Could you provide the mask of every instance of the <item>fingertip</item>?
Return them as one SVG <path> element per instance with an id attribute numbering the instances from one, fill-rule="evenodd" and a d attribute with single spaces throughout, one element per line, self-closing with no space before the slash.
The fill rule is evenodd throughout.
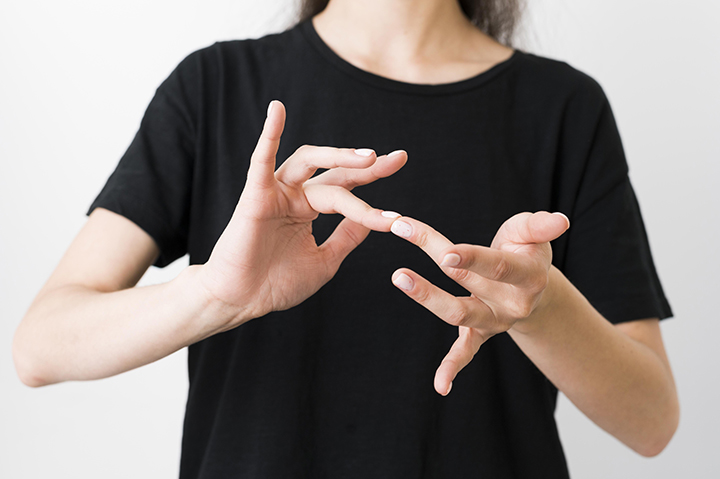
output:
<path id="1" fill-rule="evenodd" d="M 542 243 L 552 241 L 561 236 L 569 227 L 569 219 L 563 214 L 559 212 L 555 213 L 551 213 L 547 211 L 539 211 L 532 214 L 528 219 L 527 226 L 530 234 L 529 237 L 534 243 Z"/>
<path id="2" fill-rule="evenodd" d="M 376 164 L 379 158 L 374 150 L 366 148 L 360 148 L 358 149 L 351 149 L 352 155 L 338 165 L 346 168 L 363 169 L 371 167 Z"/>
<path id="3" fill-rule="evenodd" d="M 385 223 L 385 228 L 381 231 L 386 232 L 392 232 L 392 226 L 397 218 L 401 217 L 401 214 L 393 211 L 389 211 L 385 210 L 380 212 L 380 216 L 381 215 Z"/>
<path id="4" fill-rule="evenodd" d="M 274 142 L 278 142 L 283 132 L 285 120 L 285 108 L 282 102 L 278 100 L 272 100 L 268 106 L 267 115 L 263 126 L 263 130 L 260 136 L 266 138 Z"/>
<path id="5" fill-rule="evenodd" d="M 459 254 L 452 252 L 445 254 L 439 266 L 455 267 L 459 266 L 462 260 Z"/>
<path id="6" fill-rule="evenodd" d="M 366 158 L 369 158 L 375 155 L 375 151 L 371 149 L 367 148 L 358 148 L 360 149 L 355 149 L 353 150 L 356 155 Z"/>
<path id="7" fill-rule="evenodd" d="M 567 230 L 570 226 L 570 221 L 568 217 L 564 214 L 561 212 L 554 212 L 553 215 L 556 215 L 561 217 L 564 218 L 564 219 L 566 223 L 566 228 Z"/>
<path id="8" fill-rule="evenodd" d="M 373 208 L 370 215 L 366 216 L 363 222 L 374 231 L 383 232 L 391 232 L 392 225 L 397 218 L 402 216 L 399 213 L 392 211 Z"/>
<path id="9" fill-rule="evenodd" d="M 386 155 L 382 155 L 378 157 L 373 165 L 373 173 L 379 178 L 384 178 L 392 175 L 404 167 L 407 161 L 407 153 L 403 150 L 397 150 Z"/>
<path id="10" fill-rule="evenodd" d="M 400 216 L 394 219 L 390 229 L 391 232 L 397 236 L 407 239 L 411 237 L 413 233 L 413 228 L 410 222 L 406 221 L 408 217 L 403 217 L 402 221 Z"/>
<path id="11" fill-rule="evenodd" d="M 435 389 L 441 396 L 447 396 L 450 392 L 452 388 L 452 377 L 447 381 L 442 379 L 439 370 L 435 377 L 434 384 Z"/>
<path id="12" fill-rule="evenodd" d="M 402 290 L 407 292 L 412 290 L 414 286 L 414 281 L 404 270 L 400 269 L 394 272 L 392 276 L 392 281 L 395 286 Z"/>
<path id="13" fill-rule="evenodd" d="M 408 156 L 407 151 L 403 150 L 396 150 L 386 155 L 386 159 L 389 160 L 395 161 L 402 160 L 403 165 L 407 160 Z"/>
<path id="14" fill-rule="evenodd" d="M 272 114 L 277 114 L 277 112 L 284 111 L 285 109 L 284 105 L 280 100 L 274 99 L 269 102 L 267 110 L 267 115 L 265 115 L 269 118 Z"/>

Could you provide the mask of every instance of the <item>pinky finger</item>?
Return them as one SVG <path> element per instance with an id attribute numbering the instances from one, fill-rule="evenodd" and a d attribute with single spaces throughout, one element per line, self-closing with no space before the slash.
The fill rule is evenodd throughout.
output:
<path id="1" fill-rule="evenodd" d="M 476 329 L 460 326 L 458 339 L 454 342 L 450 350 L 443 360 L 436 372 L 434 380 L 434 386 L 436 391 L 445 397 L 450 391 L 452 386 L 452 382 L 460 371 L 469 364 L 485 340 L 479 331 Z"/>

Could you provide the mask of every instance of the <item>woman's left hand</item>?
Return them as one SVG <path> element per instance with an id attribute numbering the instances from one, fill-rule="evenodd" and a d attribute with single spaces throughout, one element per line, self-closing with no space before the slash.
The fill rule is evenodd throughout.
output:
<path id="1" fill-rule="evenodd" d="M 392 282 L 413 299 L 445 321 L 459 327 L 459 336 L 437 370 L 434 381 L 435 390 L 442 395 L 449 394 L 454 377 L 468 364 L 484 342 L 494 335 L 531 321 L 533 312 L 544 306 L 543 298 L 548 296 L 546 289 L 549 285 L 548 273 L 551 266 L 552 250 L 549 242 L 563 234 L 569 228 L 569 220 L 563 214 L 543 212 L 518 214 L 507 220 L 498 231 L 490 247 L 465 244 L 455 245 L 437 231 L 422 222 L 406 217 L 396 219 L 391 228 L 393 233 L 420 247 L 440 266 L 443 272 L 470 292 L 470 296 L 456 297 L 439 288 L 409 269 L 403 268 L 394 271 Z"/>

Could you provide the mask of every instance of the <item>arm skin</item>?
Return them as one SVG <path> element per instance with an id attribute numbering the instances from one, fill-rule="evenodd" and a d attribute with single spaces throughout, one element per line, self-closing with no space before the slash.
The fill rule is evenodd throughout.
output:
<path id="1" fill-rule="evenodd" d="M 405 164 L 408 155 L 401 150 L 377 158 L 375 151 L 302 146 L 275 171 L 276 155 L 285 121 L 285 107 L 274 100 L 250 163 L 247 182 L 231 220 L 215 246 L 208 263 L 187 267 L 177 278 L 165 284 L 132 288 L 160 253 L 152 238 L 128 219 L 99 207 L 94 211 L 27 312 L 13 337 L 13 357 L 18 375 L 25 384 L 35 387 L 70 380 L 84 380 L 108 377 L 160 359 L 188 345 L 273 311 L 290 308 L 311 295 L 334 275 L 343 259 L 373 230 L 388 232 L 393 219 L 372 208 L 350 193 L 353 188 L 393 174 Z M 317 246 L 311 233 L 311 223 L 319 213 L 340 213 L 346 217 L 322 246 Z M 329 170 L 311 179 L 318 168 Z"/>
<path id="2" fill-rule="evenodd" d="M 524 323 L 511 328 L 508 333 L 530 359 L 579 409 L 599 426 L 643 456 L 655 456 L 663 450 L 674 434 L 679 422 L 679 405 L 673 377 L 663 344 L 658 319 L 654 318 L 623 323 L 614 326 L 598 313 L 579 291 L 555 267 L 551 267 L 548 285 L 543 296 L 543 305 Z"/>
<path id="3" fill-rule="evenodd" d="M 410 218 L 398 218 L 391 228 L 393 232 L 423 249 L 447 275 L 473 294 L 468 297 L 454 297 L 408 269 L 399 269 L 392 276 L 393 283 L 409 296 L 448 323 L 459 327 L 459 337 L 437 370 L 434 387 L 440 394 L 447 395 L 458 372 L 469 363 L 484 341 L 496 333 L 507 332 L 521 349 L 546 376 L 561 391 L 586 415 L 603 429 L 643 456 L 654 456 L 661 452 L 673 436 L 679 422 L 679 406 L 673 377 L 663 345 L 658 318 L 639 319 L 614 326 L 598 313 L 580 292 L 550 263 L 552 254 L 549 242 L 562 234 L 570 226 L 567 217 L 542 212 L 518 214 L 500 228 L 491 246 L 455 245 L 429 226 Z"/>
<path id="4" fill-rule="evenodd" d="M 139 288 L 132 288 L 155 259 L 159 251 L 151 237 L 128 219 L 99 207 L 90 216 L 86 224 L 72 243 L 48 281 L 38 294 L 16 331 L 13 343 L 13 356 L 18 376 L 28 386 L 36 387 L 68 380 L 95 379 L 106 377 L 152 362 L 212 333 L 213 328 L 211 302 L 202 296 L 202 290 L 192 286 L 197 267 L 190 267 L 169 283 Z"/>

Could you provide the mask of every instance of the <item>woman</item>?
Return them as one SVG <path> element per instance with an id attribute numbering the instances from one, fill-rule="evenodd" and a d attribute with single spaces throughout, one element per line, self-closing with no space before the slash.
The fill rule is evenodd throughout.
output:
<path id="1" fill-rule="evenodd" d="M 567 471 L 552 415 L 559 388 L 592 420 L 639 453 L 650 456 L 661 452 L 677 428 L 677 397 L 657 321 L 672 314 L 657 279 L 610 107 L 598 83 L 567 65 L 511 49 L 492 37 L 503 38 L 502 20 L 512 8 L 477 2 L 496 14 L 478 30 L 455 0 L 331 0 L 325 9 L 286 32 L 256 40 L 219 43 L 188 56 L 157 91 L 133 143 L 90 210 L 90 217 L 19 326 L 14 343 L 16 367 L 24 383 L 35 386 L 67 380 L 101 378 L 139 367 L 189 345 L 190 387 L 184 432 L 181 477 L 567 477 Z M 165 265 L 188 252 L 191 266 L 169 284 L 140 288 L 133 287 L 150 264 Z M 358 186 L 366 203 L 349 192 Z M 306 145 L 354 145 L 360 149 Z"/>

